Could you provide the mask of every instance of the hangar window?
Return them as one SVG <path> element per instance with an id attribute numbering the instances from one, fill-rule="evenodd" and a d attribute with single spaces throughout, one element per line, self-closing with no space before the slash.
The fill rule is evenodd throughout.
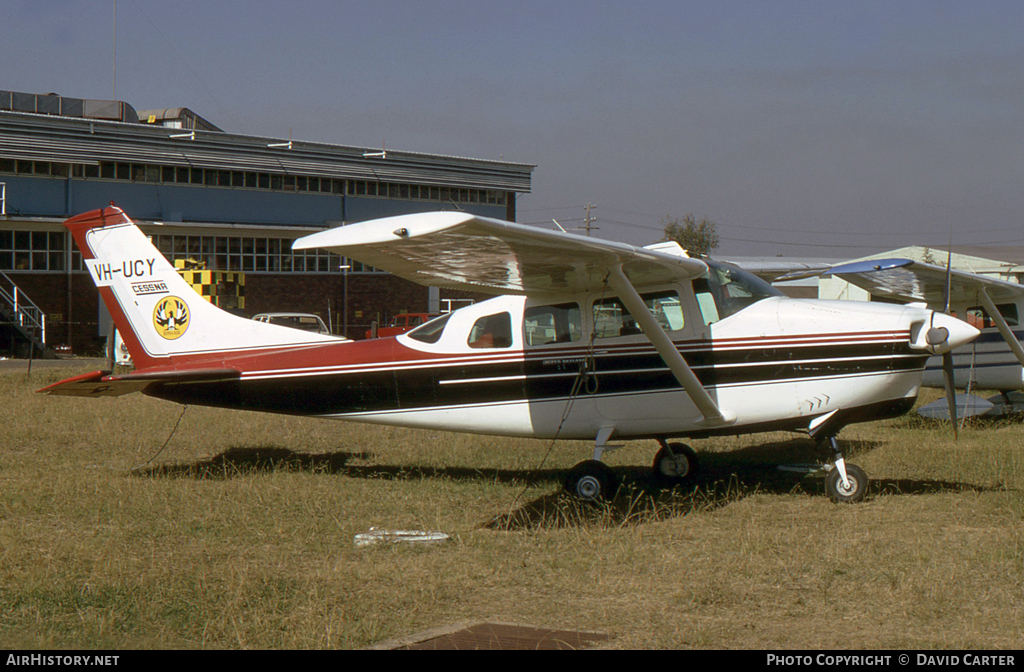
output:
<path id="1" fill-rule="evenodd" d="M 65 234 L 61 232 L 23 231 L 0 231 L 0 270 L 49 271 L 66 271 L 65 258 Z"/>
<path id="2" fill-rule="evenodd" d="M 347 272 L 351 274 L 382 273 L 377 269 L 323 250 L 291 251 L 291 245 L 294 239 L 259 236 L 212 236 L 177 234 L 158 234 L 153 236 L 153 242 L 168 261 L 187 260 L 203 264 L 206 270 L 283 273 L 342 273 L 342 266 L 348 265 Z"/>
<path id="3" fill-rule="evenodd" d="M 139 182 L 188 184 L 224 188 L 236 188 L 319 193 L 346 194 L 355 196 L 409 200 L 425 200 L 454 203 L 506 204 L 508 194 L 504 191 L 433 186 L 361 180 L 346 180 L 304 175 L 289 175 L 143 163 L 103 161 L 90 165 L 0 158 L 0 172 L 34 175 L 132 181 Z"/>

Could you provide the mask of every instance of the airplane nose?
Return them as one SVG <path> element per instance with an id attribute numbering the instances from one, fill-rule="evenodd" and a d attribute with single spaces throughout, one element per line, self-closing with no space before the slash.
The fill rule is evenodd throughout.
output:
<path id="1" fill-rule="evenodd" d="M 980 331 L 963 321 L 948 315 L 938 312 L 933 312 L 930 321 L 930 326 L 925 335 L 928 350 L 935 354 L 943 354 L 972 341 L 980 335 Z"/>

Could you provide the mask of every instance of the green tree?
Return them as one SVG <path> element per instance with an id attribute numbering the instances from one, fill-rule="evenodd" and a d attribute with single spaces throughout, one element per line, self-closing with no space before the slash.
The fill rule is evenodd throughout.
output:
<path id="1" fill-rule="evenodd" d="M 662 221 L 664 233 L 663 241 L 677 241 L 687 252 L 691 256 L 709 255 L 719 244 L 719 238 L 716 232 L 716 224 L 706 218 L 701 218 L 698 222 L 692 214 L 688 214 L 680 218 L 665 217 Z"/>

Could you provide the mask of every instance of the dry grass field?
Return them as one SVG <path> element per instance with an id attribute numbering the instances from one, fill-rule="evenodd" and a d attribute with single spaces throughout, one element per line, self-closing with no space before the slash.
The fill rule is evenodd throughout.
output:
<path id="1" fill-rule="evenodd" d="M 911 418 L 850 427 L 840 437 L 852 460 L 866 469 L 874 484 L 865 503 L 837 506 L 824 496 L 821 481 L 775 472 L 775 463 L 810 461 L 810 443 L 788 434 L 696 441 L 702 471 L 693 488 L 657 491 L 644 471 L 656 449 L 654 441 L 631 444 L 607 458 L 626 479 L 617 499 L 607 506 L 582 506 L 558 493 L 564 470 L 590 454 L 589 445 L 446 434 L 189 407 L 161 453 L 183 407 L 137 395 L 97 400 L 46 397 L 33 391 L 82 369 L 0 373 L 3 414 L 0 443 L 0 639 L 7 648 L 356 648 L 454 622 L 493 621 L 609 633 L 611 647 L 812 648 L 1021 648 L 1024 633 L 1024 425 L 1007 421 L 972 425 L 954 442 L 948 427 Z M 358 548 L 352 538 L 372 528 L 438 530 L 453 536 L 445 545 Z"/>

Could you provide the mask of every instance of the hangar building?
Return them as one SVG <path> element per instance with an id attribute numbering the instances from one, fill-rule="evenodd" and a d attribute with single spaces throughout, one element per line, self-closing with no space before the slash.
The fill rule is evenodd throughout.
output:
<path id="1" fill-rule="evenodd" d="M 172 263 L 198 262 L 205 270 L 244 273 L 244 313 L 291 311 L 317 313 L 351 336 L 362 334 L 374 320 L 383 321 L 398 313 L 428 311 L 428 289 L 324 251 L 291 252 L 293 239 L 331 227 L 386 216 L 434 210 L 458 210 L 515 221 L 516 195 L 529 192 L 534 165 L 229 134 L 187 108 L 139 111 L 124 102 L 0 91 L 0 319 L 8 328 L 0 331 L 0 355 L 31 333 L 27 325 L 37 315 L 45 322 L 46 346 L 68 345 L 75 354 L 100 353 L 109 320 L 63 222 L 69 216 L 115 203 L 139 224 Z"/>

